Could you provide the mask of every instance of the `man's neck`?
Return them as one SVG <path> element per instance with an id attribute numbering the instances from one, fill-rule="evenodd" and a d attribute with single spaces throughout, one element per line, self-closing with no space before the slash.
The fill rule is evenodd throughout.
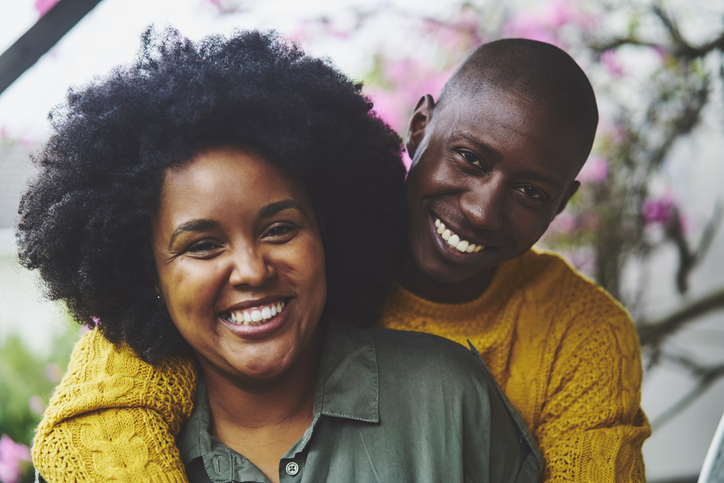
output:
<path id="1" fill-rule="evenodd" d="M 430 278 L 420 271 L 417 265 L 409 252 L 405 252 L 396 272 L 396 280 L 402 287 L 416 295 L 429 301 L 438 303 L 457 304 L 469 302 L 479 298 L 487 289 L 495 272 L 495 268 L 482 272 L 467 280 L 457 283 L 441 283 Z"/>

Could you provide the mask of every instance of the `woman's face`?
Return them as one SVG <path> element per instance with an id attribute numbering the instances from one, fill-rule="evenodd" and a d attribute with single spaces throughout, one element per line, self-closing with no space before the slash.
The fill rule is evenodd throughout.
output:
<path id="1" fill-rule="evenodd" d="M 153 248 L 158 271 L 160 294 L 177 328 L 194 350 L 205 371 L 211 370 L 233 380 L 248 382 L 271 380 L 291 367 L 317 334 L 317 325 L 325 304 L 326 280 L 322 242 L 310 202 L 303 187 L 254 152 L 231 148 L 218 148 L 202 153 L 183 166 L 168 170 L 163 183 L 159 208 L 152 221 Z"/>

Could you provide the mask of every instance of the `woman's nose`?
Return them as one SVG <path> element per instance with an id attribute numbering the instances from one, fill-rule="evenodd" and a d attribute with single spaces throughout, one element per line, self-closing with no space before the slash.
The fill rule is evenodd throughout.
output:
<path id="1" fill-rule="evenodd" d="M 256 247 L 249 247 L 244 249 L 236 250 L 232 256 L 232 270 L 229 279 L 229 283 L 234 286 L 245 285 L 256 287 L 260 286 L 266 281 L 274 276 L 274 270 L 272 266 L 266 259 L 262 250 Z"/>
<path id="2" fill-rule="evenodd" d="M 478 183 L 471 184 L 468 190 L 461 195 L 459 199 L 459 205 L 460 209 L 473 227 L 481 230 L 494 231 L 500 229 L 503 223 L 504 215 L 504 207 L 507 188 L 505 181 L 502 177 L 492 175 L 484 179 L 480 179 Z"/>

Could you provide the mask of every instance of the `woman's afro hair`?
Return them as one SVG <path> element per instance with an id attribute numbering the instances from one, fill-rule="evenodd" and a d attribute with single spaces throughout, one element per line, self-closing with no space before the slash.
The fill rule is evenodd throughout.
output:
<path id="1" fill-rule="evenodd" d="M 156 293 L 157 277 L 151 246 L 151 217 L 158 205 L 165 170 L 187 162 L 209 148 L 228 146 L 253 149 L 303 184 L 309 196 L 322 234 L 328 277 L 327 315 L 367 325 L 379 317 L 379 307 L 392 284 L 392 267 L 404 240 L 403 186 L 405 171 L 400 159 L 401 141 L 372 111 L 372 102 L 361 94 L 361 85 L 353 83 L 327 61 L 307 56 L 295 45 L 274 33 L 236 32 L 230 37 L 214 36 L 195 43 L 170 28 L 159 34 L 151 27 L 144 33 L 140 52 L 132 66 L 119 67 L 84 88 L 68 90 L 67 101 L 50 112 L 53 135 L 33 159 L 40 171 L 21 199 L 16 237 L 22 265 L 40 271 L 49 299 L 64 301 L 78 323 L 98 327 L 112 343 L 125 342 L 144 360 L 156 364 L 169 355 L 190 355 L 189 346 L 181 337 Z"/>

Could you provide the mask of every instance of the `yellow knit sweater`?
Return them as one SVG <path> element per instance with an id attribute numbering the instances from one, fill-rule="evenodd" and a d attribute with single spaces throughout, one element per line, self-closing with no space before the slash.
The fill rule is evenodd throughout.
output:
<path id="1" fill-rule="evenodd" d="M 640 408 L 641 365 L 638 341 L 633 324 L 624 309 L 602 290 L 579 275 L 556 255 L 532 251 L 498 267 L 490 286 L 480 298 L 467 304 L 434 304 L 399 288 L 386 302 L 381 324 L 391 328 L 434 333 L 462 343 L 469 339 L 479 350 L 489 368 L 527 424 L 540 445 L 546 461 L 546 481 L 567 482 L 645 482 L 641 445 L 650 432 L 648 421 Z M 138 481 L 181 482 L 187 480 L 174 441 L 180 425 L 190 415 L 197 379 L 189 360 L 172 359 L 156 369 L 136 359 L 128 348 L 116 349 L 94 330 L 90 332 L 77 344 L 69 367 L 39 427 L 33 451 L 33 462 L 49 483 L 80 481 Z"/>

